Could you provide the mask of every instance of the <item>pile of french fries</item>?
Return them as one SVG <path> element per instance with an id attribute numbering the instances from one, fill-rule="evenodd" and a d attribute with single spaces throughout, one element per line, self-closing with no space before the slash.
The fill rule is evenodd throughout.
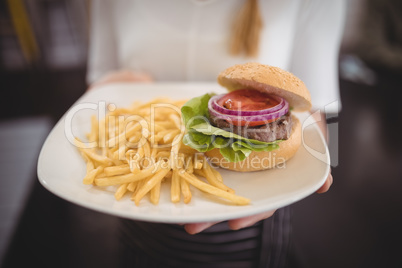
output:
<path id="1" fill-rule="evenodd" d="M 169 99 L 159 98 L 146 103 L 135 102 L 130 108 L 117 108 L 109 104 L 109 111 L 104 118 L 99 119 L 94 115 L 91 119 L 91 129 L 87 136 L 88 142 L 83 142 L 76 137 L 76 144 L 86 163 L 86 174 L 83 180 L 83 184 L 92 184 L 99 187 L 116 186 L 115 197 L 119 201 L 124 195 L 131 195 L 131 199 L 138 206 L 143 198 L 148 195 L 150 200 L 154 205 L 159 203 L 162 183 L 170 183 L 170 198 L 172 203 L 178 203 L 183 196 L 183 203 L 190 203 L 192 196 L 190 185 L 202 191 L 224 199 L 235 205 L 248 205 L 251 200 L 234 194 L 234 190 L 224 184 L 221 174 L 209 164 L 204 155 L 181 143 L 186 130 L 181 119 L 180 108 L 186 101 L 173 101 Z"/>

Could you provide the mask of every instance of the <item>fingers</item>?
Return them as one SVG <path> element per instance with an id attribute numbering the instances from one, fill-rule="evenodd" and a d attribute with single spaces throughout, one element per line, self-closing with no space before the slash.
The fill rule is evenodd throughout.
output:
<path id="1" fill-rule="evenodd" d="M 328 191 L 331 186 L 333 182 L 333 179 L 332 174 L 329 174 L 326 181 L 325 182 L 316 192 L 320 194 L 320 193 L 324 193 Z"/>
<path id="2" fill-rule="evenodd" d="M 275 210 L 271 210 L 273 211 L 269 211 L 262 213 L 258 214 L 242 218 L 231 220 L 228 222 L 229 228 L 233 230 L 237 230 L 254 225 L 256 223 L 259 221 L 263 220 L 270 217 L 274 214 Z"/>
<path id="3" fill-rule="evenodd" d="M 97 81 L 91 85 L 89 89 L 96 87 L 102 86 L 107 84 L 123 82 L 153 82 L 152 78 L 149 74 L 141 72 L 136 72 L 129 70 L 120 70 L 118 71 L 110 72 Z"/>
<path id="4" fill-rule="evenodd" d="M 260 221 L 270 217 L 274 214 L 275 210 L 271 211 L 269 211 L 262 213 L 242 218 L 232 220 L 228 221 L 229 228 L 233 230 L 238 230 L 247 227 L 251 226 Z M 185 223 L 184 228 L 188 234 L 197 234 L 218 223 L 219 222 L 205 222 L 203 223 L 198 223 L 186 224 Z"/>
<path id="5" fill-rule="evenodd" d="M 187 233 L 192 234 L 196 234 L 203 231 L 208 228 L 219 222 L 205 222 L 203 223 L 196 223 L 186 224 L 184 225 L 184 229 L 185 229 Z"/>

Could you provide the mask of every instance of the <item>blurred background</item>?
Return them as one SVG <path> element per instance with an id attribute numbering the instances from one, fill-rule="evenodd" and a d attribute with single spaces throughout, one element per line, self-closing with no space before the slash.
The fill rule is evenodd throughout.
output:
<path id="1" fill-rule="evenodd" d="M 74 0 L 9 0 L 0 2 L 0 84 L 1 88 L 0 123 L 0 266 L 5 267 L 18 267 L 28 264 L 38 267 L 53 267 L 56 262 L 59 267 L 113 267 L 117 262 L 118 239 L 116 229 L 116 218 L 79 207 L 60 199 L 44 189 L 38 182 L 36 174 L 36 162 L 42 143 L 53 126 L 62 115 L 86 90 L 86 65 L 90 9 L 90 1 Z M 402 0 L 349 0 L 344 38 L 339 56 L 339 71 L 342 111 L 339 115 L 328 118 L 333 162 L 334 184 L 328 193 L 321 195 L 315 194 L 293 205 L 293 233 L 294 237 L 290 267 L 402 267 L 402 193 L 402 104 Z"/>

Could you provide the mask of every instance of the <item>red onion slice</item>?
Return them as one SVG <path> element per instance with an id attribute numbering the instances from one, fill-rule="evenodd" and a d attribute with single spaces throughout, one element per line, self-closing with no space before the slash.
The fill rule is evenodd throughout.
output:
<path id="1" fill-rule="evenodd" d="M 277 105 L 268 109 L 251 111 L 233 110 L 228 109 L 218 104 L 218 100 L 227 94 L 220 94 L 222 95 L 217 95 L 212 97 L 210 100 L 213 109 L 222 114 L 231 115 L 242 116 L 246 116 L 261 115 L 275 112 L 283 108 L 285 104 L 286 101 L 282 98 L 277 96 L 272 96 L 272 98 L 275 98 L 280 101 Z"/>
<path id="2" fill-rule="evenodd" d="M 266 122 L 271 121 L 275 119 L 277 119 L 288 113 L 289 109 L 289 105 L 287 101 L 283 99 L 283 103 L 284 103 L 283 107 L 279 110 L 272 112 L 264 114 L 246 116 L 232 115 L 225 114 L 221 113 L 214 109 L 213 104 L 213 99 L 212 97 L 208 103 L 208 107 L 210 115 L 215 117 L 221 119 L 225 120 L 229 122 L 237 122 L 241 121 L 250 122 L 257 122 L 262 121 Z M 270 110 L 268 109 L 266 110 L 261 110 L 264 111 Z"/>

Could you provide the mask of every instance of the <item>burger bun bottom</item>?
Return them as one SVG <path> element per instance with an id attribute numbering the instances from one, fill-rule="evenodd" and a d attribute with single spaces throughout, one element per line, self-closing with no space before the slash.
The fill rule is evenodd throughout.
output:
<path id="1" fill-rule="evenodd" d="M 245 160 L 237 162 L 230 162 L 224 158 L 218 149 L 214 149 L 205 153 L 210 160 L 211 164 L 219 166 L 225 169 L 243 172 L 258 171 L 272 168 L 276 166 L 284 165 L 284 163 L 295 155 L 297 151 L 301 144 L 301 125 L 299 121 L 296 117 L 292 115 L 292 123 L 293 121 L 292 131 L 289 139 L 286 140 L 279 143 L 279 149 L 274 150 L 267 152 L 252 152 Z"/>

